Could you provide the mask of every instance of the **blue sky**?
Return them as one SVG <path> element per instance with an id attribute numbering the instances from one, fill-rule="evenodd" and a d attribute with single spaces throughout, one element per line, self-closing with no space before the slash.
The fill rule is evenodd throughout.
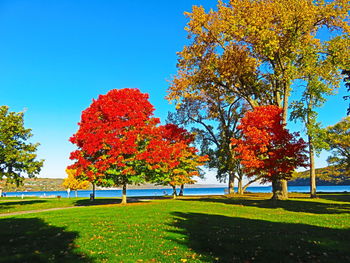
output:
<path id="1" fill-rule="evenodd" d="M 81 111 L 89 106 L 93 98 L 112 89 L 130 87 L 139 88 L 142 92 L 150 94 L 150 100 L 156 109 L 155 115 L 164 121 L 168 112 L 174 108 L 164 99 L 168 85 L 167 81 L 176 73 L 177 52 L 187 43 L 185 27 L 187 20 L 182 12 L 191 10 L 192 5 L 203 5 L 207 8 L 215 7 L 217 1 L 209 0 L 188 0 L 166 1 L 153 0 L 107 1 L 38 1 L 34 0 L 22 1 L 12 0 L 0 1 L 0 105 L 8 105 L 11 111 L 21 111 L 25 109 L 25 126 L 32 129 L 34 134 L 33 141 L 41 143 L 37 156 L 46 160 L 40 177 L 65 177 L 65 168 L 69 162 L 69 153 L 75 148 L 67 140 L 77 129 L 77 123 L 80 119 Z M 327 125 L 334 124 L 345 116 L 347 103 L 340 98 L 345 94 L 344 88 L 340 94 L 331 98 L 320 112 L 320 119 Z M 326 154 L 322 154 L 316 164 L 324 167 Z M 215 182 L 210 174 L 208 182 Z"/>

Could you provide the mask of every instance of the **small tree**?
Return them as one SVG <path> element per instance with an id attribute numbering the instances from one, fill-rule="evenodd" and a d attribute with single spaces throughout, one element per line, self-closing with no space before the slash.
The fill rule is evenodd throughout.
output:
<path id="1" fill-rule="evenodd" d="M 278 192 L 282 190 L 278 181 L 284 179 L 289 179 L 295 169 L 299 166 L 305 166 L 307 158 L 305 149 L 306 144 L 301 138 L 297 141 L 298 133 L 289 133 L 282 121 L 282 109 L 273 105 L 265 106 L 255 107 L 253 111 L 247 112 L 242 119 L 238 128 L 242 130 L 242 139 L 232 139 L 232 147 L 237 157 L 243 166 L 245 171 L 248 176 L 261 175 L 263 182 L 272 181 L 273 195 L 272 199 L 277 199 L 281 196 Z"/>
<path id="2" fill-rule="evenodd" d="M 177 195 L 176 186 L 181 186 L 180 195 L 183 195 L 184 184 L 192 184 L 196 182 L 192 177 L 200 175 L 199 171 L 201 166 L 208 160 L 208 156 L 198 156 L 196 147 L 191 147 L 190 145 L 194 140 L 194 136 L 186 130 L 173 124 L 166 124 L 165 126 L 161 126 L 160 129 L 161 138 L 163 142 L 158 150 L 162 156 L 166 156 L 156 167 L 161 170 L 161 173 L 156 175 L 154 182 L 164 185 L 170 185 L 173 189 L 173 196 L 175 199 Z"/>
<path id="3" fill-rule="evenodd" d="M 79 197 L 77 195 L 77 190 L 80 189 L 86 189 L 89 187 L 90 183 L 89 181 L 85 180 L 81 180 L 76 177 L 76 171 L 71 169 L 66 169 L 66 174 L 67 172 L 68 177 L 64 180 L 63 185 L 66 189 L 75 190 L 75 197 Z M 68 196 L 69 198 L 69 193 Z"/>
<path id="4" fill-rule="evenodd" d="M 328 135 L 327 141 L 332 151 L 333 155 L 329 157 L 327 161 L 332 166 L 333 170 L 336 174 L 339 173 L 346 174 L 350 176 L 350 116 L 347 116 L 339 122 L 333 126 L 327 127 Z"/>
<path id="5" fill-rule="evenodd" d="M 43 165 L 44 160 L 36 160 L 37 156 L 35 153 L 39 145 L 38 143 L 34 144 L 26 142 L 32 137 L 31 130 L 24 128 L 23 112 L 15 113 L 17 112 L 9 112 L 9 108 L 6 106 L 0 106 L 0 180 L 2 180 L 5 176 L 8 182 L 15 182 L 18 186 L 23 180 L 25 175 L 31 178 L 32 177 L 39 173 Z"/>

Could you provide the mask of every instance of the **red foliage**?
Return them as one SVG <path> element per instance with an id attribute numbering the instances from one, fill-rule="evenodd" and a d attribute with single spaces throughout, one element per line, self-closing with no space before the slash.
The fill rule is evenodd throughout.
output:
<path id="1" fill-rule="evenodd" d="M 120 90 L 113 90 L 93 101 L 91 105 L 83 112 L 78 132 L 71 137 L 70 141 L 78 146 L 78 150 L 71 153 L 70 159 L 75 160 L 74 164 L 68 167 L 76 170 L 76 175 L 101 185 L 124 185 L 132 183 L 141 183 L 145 181 L 152 181 L 165 184 L 172 180 L 171 176 L 175 170 L 181 178 L 190 178 L 204 161 L 203 157 L 197 156 L 195 148 L 188 145 L 194 140 L 193 135 L 178 126 L 171 124 L 158 127 L 159 119 L 152 117 L 154 108 L 148 101 L 148 94 L 142 94 L 138 89 L 124 89 Z M 191 181 L 182 180 L 183 184 Z"/>
<path id="2" fill-rule="evenodd" d="M 77 133 L 70 138 L 70 142 L 77 145 L 79 149 L 71 153 L 70 159 L 75 160 L 77 162 L 68 168 L 73 169 L 77 169 L 77 174 L 83 174 L 88 177 L 90 181 L 101 179 L 106 175 L 106 171 L 112 169 L 119 172 L 122 175 L 134 175 L 138 161 L 153 162 L 152 153 L 147 148 L 161 142 L 158 140 L 154 140 L 159 132 L 156 126 L 159 122 L 159 118 L 152 118 L 154 107 L 149 103 L 147 94 L 143 94 L 137 89 L 123 89 L 119 90 L 112 90 L 105 95 L 100 95 L 97 100 L 93 100 L 92 104 L 83 112 Z"/>
<path id="3" fill-rule="evenodd" d="M 208 160 L 207 156 L 201 156 L 197 155 L 197 148 L 189 146 L 194 140 L 194 136 L 186 130 L 173 124 L 167 124 L 159 127 L 162 143 L 159 152 L 162 152 L 161 156 L 167 156 L 167 159 L 162 160 L 159 165 L 159 168 L 163 170 L 163 174 L 166 177 L 158 177 L 155 181 L 164 185 L 169 184 L 173 186 L 178 185 L 194 183 L 193 176 L 199 176 L 199 166 L 203 165 Z"/>
<path id="4" fill-rule="evenodd" d="M 300 138 L 298 133 L 290 133 L 282 123 L 282 109 L 276 106 L 271 105 L 267 106 L 255 107 L 253 111 L 247 112 L 241 121 L 238 127 L 242 132 L 242 139 L 232 139 L 232 145 L 234 153 L 244 167 L 247 176 L 260 175 L 267 181 L 272 181 L 276 179 L 288 179 L 296 168 L 300 166 L 306 166 L 307 155 L 306 154 L 306 143 Z"/>

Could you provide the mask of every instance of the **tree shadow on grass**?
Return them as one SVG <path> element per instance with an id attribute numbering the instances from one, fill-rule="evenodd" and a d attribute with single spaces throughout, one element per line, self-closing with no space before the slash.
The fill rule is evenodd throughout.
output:
<path id="1" fill-rule="evenodd" d="M 350 194 L 344 194 L 340 193 L 338 194 L 332 193 L 334 194 L 328 194 L 320 193 L 316 195 L 320 198 L 321 198 L 329 200 L 344 202 L 349 202 L 350 204 Z"/>
<path id="2" fill-rule="evenodd" d="M 37 218 L 8 218 L 0 220 L 0 262 L 12 263 L 16 262 L 20 263 L 31 262 L 35 263 L 44 262 L 72 262 L 83 263 L 93 262 L 91 258 L 77 252 L 74 241 L 78 236 L 77 232 L 66 231 L 64 227 L 57 227 L 49 225 L 42 220 Z"/>
<path id="3" fill-rule="evenodd" d="M 335 214 L 350 213 L 350 204 L 344 203 L 326 203 L 315 201 L 311 201 L 310 199 L 300 200 L 295 200 L 291 199 L 285 200 L 275 201 L 267 199 L 261 200 L 257 200 L 245 198 L 230 198 L 223 197 L 219 198 L 214 198 L 186 199 L 179 199 L 185 201 L 198 201 L 213 202 L 229 204 L 238 205 L 259 207 L 260 208 L 267 208 L 272 209 L 281 208 L 287 211 L 297 212 L 301 212 L 319 214 Z"/>
<path id="4" fill-rule="evenodd" d="M 120 199 L 122 198 L 96 198 L 93 202 L 89 199 L 84 199 L 76 200 L 74 203 L 75 206 L 88 206 L 105 205 L 112 204 L 110 205 L 116 204 L 120 204 L 122 200 Z M 169 197 L 165 197 L 159 196 L 161 197 L 147 196 L 141 196 L 139 197 L 128 197 L 127 200 L 128 203 L 145 203 L 149 202 L 153 200 L 170 199 Z"/>
<path id="5" fill-rule="evenodd" d="M 118 204 L 122 201 L 120 199 L 114 198 L 96 198 L 96 199 L 92 201 L 89 199 L 80 199 L 75 201 L 74 204 L 76 206 L 92 206 L 101 205 L 114 204 Z"/>
<path id="6" fill-rule="evenodd" d="M 185 240 L 175 240 L 180 244 L 185 245 L 192 249 L 197 254 L 202 255 L 201 260 L 203 262 L 295 262 L 350 262 L 350 229 L 340 230 L 313 226 L 302 224 L 297 224 L 279 223 L 267 221 L 208 214 L 176 212 L 172 214 L 176 217 L 174 225 L 178 230 L 174 231 L 185 236 Z"/>
<path id="7" fill-rule="evenodd" d="M 27 200 L 29 201 L 24 200 L 22 201 L 16 201 L 0 202 L 0 210 L 3 209 L 8 209 L 18 205 L 29 205 L 34 204 L 47 202 L 47 200 Z"/>

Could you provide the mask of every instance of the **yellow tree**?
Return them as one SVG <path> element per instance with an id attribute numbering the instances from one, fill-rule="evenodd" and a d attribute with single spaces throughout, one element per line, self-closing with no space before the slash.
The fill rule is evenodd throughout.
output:
<path id="1" fill-rule="evenodd" d="M 190 20 L 186 29 L 192 42 L 179 53 L 178 72 L 170 85 L 168 98 L 176 101 L 180 106 L 184 98 L 200 98 L 202 94 L 208 94 L 221 89 L 230 97 L 235 95 L 246 100 L 251 107 L 270 104 L 283 108 L 283 122 L 287 123 L 287 112 L 289 105 L 289 99 L 292 88 L 303 89 L 303 81 L 307 81 L 316 75 L 318 63 L 326 61 L 333 62 L 335 66 L 324 72 L 321 78 L 331 79 L 332 85 L 337 86 L 340 73 L 338 69 L 349 63 L 349 36 L 350 28 L 348 23 L 350 3 L 346 0 L 324 1 L 296 0 L 274 0 L 268 1 L 232 0 L 225 3 L 220 0 L 216 10 L 205 11 L 203 7 L 194 6 L 191 13 L 186 13 Z M 286 182 L 276 182 L 273 191 L 275 199 L 287 199 L 287 191 Z M 331 34 L 325 39 L 318 34 L 321 30 L 330 32 L 332 30 L 338 34 Z"/>
<path id="2" fill-rule="evenodd" d="M 76 175 L 76 171 L 72 169 L 66 169 L 66 172 L 68 176 L 65 179 L 63 183 L 63 185 L 66 189 L 70 189 L 67 191 L 74 190 L 75 190 L 75 197 L 77 197 L 77 190 L 80 189 L 87 189 L 89 186 L 89 181 L 84 180 L 80 180 L 74 175 Z M 68 198 L 69 196 L 69 191 L 68 193 Z"/>

